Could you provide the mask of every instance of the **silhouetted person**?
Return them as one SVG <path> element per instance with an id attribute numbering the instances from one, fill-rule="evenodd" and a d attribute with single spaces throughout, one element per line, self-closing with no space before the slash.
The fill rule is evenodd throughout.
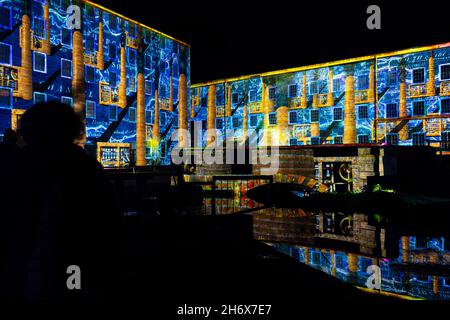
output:
<path id="1" fill-rule="evenodd" d="M 18 164 L 20 173 L 17 178 L 20 188 L 14 191 L 17 200 L 14 211 L 14 223 L 11 224 L 12 234 L 9 240 L 9 250 L 3 276 L 3 294 L 13 298 L 32 300 L 60 300 L 64 301 L 81 300 L 96 300 L 106 298 L 112 291 L 116 275 L 112 274 L 117 266 L 118 245 L 115 240 L 119 237 L 118 231 L 119 215 L 116 210 L 112 189 L 106 179 L 102 167 L 98 162 L 87 155 L 83 149 L 74 143 L 83 131 L 82 123 L 70 106 L 56 102 L 36 104 L 26 111 L 21 119 L 20 132 L 26 144 L 21 151 L 21 160 Z M 66 283 L 71 274 L 67 274 L 67 268 L 73 264 L 81 269 L 81 290 L 69 290 Z M 73 285 L 78 284 L 74 276 L 69 283 Z"/>

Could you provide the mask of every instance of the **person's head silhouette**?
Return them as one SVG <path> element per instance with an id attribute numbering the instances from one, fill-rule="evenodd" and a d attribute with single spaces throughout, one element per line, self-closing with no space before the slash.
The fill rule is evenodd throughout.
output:
<path id="1" fill-rule="evenodd" d="M 58 148 L 73 144 L 76 139 L 82 134 L 83 128 L 82 122 L 80 118 L 69 105 L 54 101 L 49 102 L 33 104 L 23 115 L 20 122 L 20 132 L 27 145 L 42 148 Z"/>

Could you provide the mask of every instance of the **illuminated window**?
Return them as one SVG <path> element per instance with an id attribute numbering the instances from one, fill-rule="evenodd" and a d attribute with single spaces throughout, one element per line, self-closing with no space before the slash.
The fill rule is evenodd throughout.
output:
<path id="1" fill-rule="evenodd" d="M 232 103 L 235 104 L 239 102 L 239 94 L 237 93 L 232 93 Z"/>
<path id="2" fill-rule="evenodd" d="M 358 89 L 360 90 L 364 90 L 368 89 L 369 85 L 369 79 L 368 75 L 361 75 L 363 76 L 358 76 Z"/>
<path id="3" fill-rule="evenodd" d="M 34 101 L 35 105 L 37 103 L 46 102 L 46 95 L 45 93 L 35 92 L 34 93 Z"/>
<path id="4" fill-rule="evenodd" d="M 46 73 L 47 71 L 47 54 L 35 51 L 33 53 L 33 71 L 39 72 L 42 73 Z"/>
<path id="5" fill-rule="evenodd" d="M 298 141 L 297 142 L 297 138 L 290 138 L 289 141 L 289 145 L 292 146 L 296 146 Z"/>
<path id="6" fill-rule="evenodd" d="M 387 85 L 389 86 L 393 86 L 397 85 L 397 79 L 398 81 L 397 72 L 395 71 L 389 71 L 387 74 Z"/>
<path id="7" fill-rule="evenodd" d="M 365 134 L 363 135 L 358 135 L 357 138 L 357 143 L 360 144 L 369 144 L 369 135 Z"/>
<path id="8" fill-rule="evenodd" d="M 397 118 L 398 116 L 398 108 L 396 103 L 388 103 L 386 106 L 386 118 Z"/>
<path id="9" fill-rule="evenodd" d="M 334 144 L 343 144 L 343 137 L 341 136 L 335 136 L 333 139 Z"/>
<path id="10" fill-rule="evenodd" d="M 441 99 L 441 112 L 442 114 L 446 114 L 450 113 L 450 99 Z"/>
<path id="11" fill-rule="evenodd" d="M 277 116 L 276 112 L 271 112 L 273 113 L 269 113 L 268 118 L 269 125 L 276 125 L 277 123 Z"/>
<path id="12" fill-rule="evenodd" d="M 115 87 L 117 86 L 117 74 L 114 72 L 109 72 L 109 85 L 114 88 Z"/>
<path id="13" fill-rule="evenodd" d="M 413 104 L 413 115 L 416 116 L 424 116 L 425 114 L 425 102 L 423 101 L 414 101 Z"/>
<path id="14" fill-rule="evenodd" d="M 251 115 L 250 118 L 250 127 L 256 127 L 258 123 L 258 119 L 257 115 Z"/>
<path id="15" fill-rule="evenodd" d="M 366 105 L 361 105 L 359 106 L 358 107 L 358 119 L 362 120 L 367 119 L 369 118 L 368 113 L 368 106 Z"/>
<path id="16" fill-rule="evenodd" d="M 290 111 L 289 114 L 289 124 L 293 124 L 297 123 L 298 119 L 298 115 L 297 111 Z"/>
<path id="17" fill-rule="evenodd" d="M 85 71 L 85 81 L 88 83 L 95 83 L 95 68 L 91 66 L 86 66 Z"/>
<path id="18" fill-rule="evenodd" d="M 336 78 L 338 79 L 333 79 L 333 92 L 338 92 L 342 91 L 342 82 L 340 78 Z"/>
<path id="19" fill-rule="evenodd" d="M 257 93 L 256 90 L 250 90 L 249 93 L 249 102 L 256 102 L 257 97 Z"/>
<path id="20" fill-rule="evenodd" d="M 320 137 L 311 137 L 311 145 L 319 145 L 320 143 Z"/>
<path id="21" fill-rule="evenodd" d="M 109 58 L 113 60 L 116 59 L 117 55 L 117 48 L 115 44 L 114 43 L 110 43 L 108 47 L 108 52 Z"/>
<path id="22" fill-rule="evenodd" d="M 61 59 L 61 77 L 66 78 L 72 78 L 72 61 L 70 60 L 65 59 Z"/>
<path id="23" fill-rule="evenodd" d="M 67 46 L 72 46 L 72 39 L 71 30 L 66 28 L 61 28 L 61 44 Z"/>
<path id="24" fill-rule="evenodd" d="M 94 119 L 95 117 L 95 109 L 96 103 L 94 101 L 86 100 L 86 118 L 89 118 Z"/>
<path id="25" fill-rule="evenodd" d="M 68 104 L 66 105 L 73 106 L 73 99 L 70 97 L 62 96 L 61 99 L 61 103 Z"/>
<path id="26" fill-rule="evenodd" d="M 343 109 L 339 107 L 333 109 L 333 121 L 342 121 L 343 119 Z"/>
<path id="27" fill-rule="evenodd" d="M 12 56 L 11 54 L 12 50 L 12 46 L 8 44 L 4 43 L 0 43 L 0 63 L 3 64 L 12 65 Z"/>
<path id="28" fill-rule="evenodd" d="M 136 108 L 134 107 L 130 107 L 129 109 L 128 116 L 128 120 L 131 122 L 136 122 Z"/>
<path id="29" fill-rule="evenodd" d="M 109 119 L 115 121 L 117 120 L 117 107 L 115 106 L 110 106 L 109 109 Z"/>
<path id="30" fill-rule="evenodd" d="M 12 25 L 12 19 L 11 8 L 0 6 L 0 28 L 11 29 Z"/>
<path id="31" fill-rule="evenodd" d="M 233 117 L 232 120 L 232 122 L 233 128 L 237 128 L 241 126 L 241 117 L 235 116 L 237 117 Z"/>
<path id="32" fill-rule="evenodd" d="M 413 145 L 421 145 L 419 146 L 425 145 L 425 133 L 413 133 L 412 136 Z"/>
<path id="33" fill-rule="evenodd" d="M 413 69 L 413 76 L 412 80 L 414 84 L 418 84 L 426 82 L 425 81 L 425 69 L 423 68 L 416 68 L 418 69 Z"/>
<path id="34" fill-rule="evenodd" d="M 440 79 L 443 80 L 450 80 L 450 64 L 440 65 Z"/>
<path id="35" fill-rule="evenodd" d="M 12 107 L 12 90 L 8 88 L 1 88 L 0 86 L 0 108 L 7 109 L 11 109 Z"/>
<path id="36" fill-rule="evenodd" d="M 223 129 L 224 125 L 224 119 L 222 118 L 217 118 L 216 121 L 216 129 L 221 130 Z"/>
<path id="37" fill-rule="evenodd" d="M 319 110 L 313 109 L 312 111 L 311 109 L 310 116 L 310 122 L 319 122 Z"/>
<path id="38" fill-rule="evenodd" d="M 270 87 L 268 91 L 268 96 L 269 100 L 273 100 L 275 99 L 276 91 L 276 87 Z"/>
<path id="39" fill-rule="evenodd" d="M 85 48 L 87 52 L 93 52 L 94 50 L 94 37 L 92 36 L 86 36 L 85 39 Z"/>
<path id="40" fill-rule="evenodd" d="M 288 95 L 290 98 L 297 97 L 297 84 L 293 84 L 288 86 Z"/>
<path id="41" fill-rule="evenodd" d="M 396 133 L 390 133 L 386 134 L 385 140 L 388 144 L 393 145 L 398 145 L 398 134 Z"/>

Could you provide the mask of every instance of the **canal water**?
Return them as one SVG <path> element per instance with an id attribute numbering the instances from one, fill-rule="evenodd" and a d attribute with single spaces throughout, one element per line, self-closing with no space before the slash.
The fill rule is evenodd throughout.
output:
<path id="1" fill-rule="evenodd" d="M 448 226 L 439 226 L 433 229 L 421 230 L 420 225 L 389 222 L 381 216 L 358 213 L 351 214 L 339 212 L 310 212 L 300 209 L 265 208 L 253 212 L 254 220 L 254 237 L 269 244 L 281 252 L 290 256 L 300 262 L 367 291 L 397 296 L 408 299 L 427 299 L 450 300 L 450 238 L 447 233 Z M 435 225 L 440 224 L 436 220 Z"/>

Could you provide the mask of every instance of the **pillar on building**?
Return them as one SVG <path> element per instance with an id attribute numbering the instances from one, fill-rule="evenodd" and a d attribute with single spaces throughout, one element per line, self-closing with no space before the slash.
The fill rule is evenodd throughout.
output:
<path id="1" fill-rule="evenodd" d="M 227 96 L 226 107 L 225 111 L 225 115 L 226 117 L 230 117 L 232 114 L 232 88 L 231 84 L 226 84 Z"/>
<path id="2" fill-rule="evenodd" d="M 43 5 L 44 16 L 45 34 L 45 38 L 42 42 L 42 50 L 45 54 L 50 55 L 51 53 L 51 46 L 50 41 L 51 33 L 50 35 L 51 27 L 50 17 L 49 10 L 49 0 L 46 0 L 44 6 Z"/>
<path id="3" fill-rule="evenodd" d="M 81 30 L 74 30 L 72 43 L 73 47 L 72 54 L 73 55 L 72 60 L 73 60 L 72 64 L 73 70 L 72 83 L 73 105 L 74 110 L 82 120 L 83 124 L 83 132 L 78 141 L 76 143 L 83 147 L 86 143 L 86 131 L 85 108 L 86 103 L 85 96 L 85 81 L 84 77 L 85 73 L 84 68 L 84 57 L 83 38 Z"/>
<path id="4" fill-rule="evenodd" d="M 189 143 L 187 133 L 188 128 L 187 121 L 187 83 L 185 74 L 180 74 L 179 79 L 179 104 L 178 108 L 179 114 L 178 119 L 179 137 L 178 135 L 179 141 L 179 147 L 186 147 Z"/>
<path id="5" fill-rule="evenodd" d="M 28 10 L 27 9 L 22 17 L 21 40 L 21 67 L 19 70 L 19 93 L 23 100 L 33 100 L 32 75 L 32 67 L 31 44 L 31 39 L 30 18 L 28 14 Z"/>
<path id="6" fill-rule="evenodd" d="M 334 105 L 333 88 L 333 70 L 330 66 L 329 70 L 329 74 L 327 100 L 327 104 L 328 106 L 332 106 Z"/>
<path id="7" fill-rule="evenodd" d="M 126 74 L 127 76 L 126 67 L 126 60 L 125 47 L 125 43 L 122 43 L 121 49 L 120 76 L 120 82 L 118 92 L 118 97 L 119 105 L 121 108 L 125 108 L 127 103 L 126 84 Z"/>
<path id="8" fill-rule="evenodd" d="M 410 252 L 410 238 L 406 236 L 402 236 L 404 237 L 401 237 L 402 255 L 402 257 L 403 263 L 407 263 L 409 262 Z"/>
<path id="9" fill-rule="evenodd" d="M 320 135 L 320 126 L 319 122 L 311 122 L 311 137 L 319 137 Z M 313 110 L 317 110 L 318 108 L 318 95 L 316 94 L 313 95 L 313 100 L 312 104 Z"/>
<path id="10" fill-rule="evenodd" d="M 173 72 L 172 63 L 170 67 L 169 84 L 169 108 L 170 112 L 173 112 Z"/>
<path id="11" fill-rule="evenodd" d="M 429 69 L 428 67 L 429 73 L 429 78 L 427 84 L 427 94 L 431 96 L 434 96 L 435 94 L 435 81 L 434 62 L 434 55 L 433 50 L 430 51 L 429 64 Z"/>
<path id="12" fill-rule="evenodd" d="M 439 294 L 439 278 L 438 276 L 434 276 L 432 277 L 433 281 L 433 292 L 435 296 L 438 296 Z"/>
<path id="13" fill-rule="evenodd" d="M 336 255 L 334 250 L 332 250 L 330 251 L 331 257 L 331 269 L 332 275 L 336 277 L 337 274 L 336 269 Z"/>
<path id="14" fill-rule="evenodd" d="M 403 118 L 407 117 L 407 113 L 406 94 L 406 85 L 405 81 L 400 82 L 399 95 L 399 118 Z M 399 134 L 399 139 L 403 141 L 408 139 L 408 125 L 406 124 L 400 129 Z"/>
<path id="15" fill-rule="evenodd" d="M 283 107 L 279 107 L 277 110 L 277 119 L 278 139 L 278 143 L 280 146 L 284 146 L 288 145 L 289 132 L 288 131 L 288 120 L 289 108 L 284 106 Z"/>
<path id="16" fill-rule="evenodd" d="M 100 21 L 98 27 L 99 27 L 98 40 L 97 62 L 97 68 L 100 70 L 104 70 L 104 57 L 103 38 L 103 18 L 101 13 L 100 16 Z"/>
<path id="17" fill-rule="evenodd" d="M 146 141 L 145 136 L 146 132 L 145 119 L 145 79 L 143 73 L 139 72 L 137 78 L 137 107 L 136 136 L 136 166 L 144 166 L 147 164 L 145 156 L 146 150 Z"/>
<path id="18" fill-rule="evenodd" d="M 213 130 L 215 131 L 216 125 L 216 108 L 215 104 L 216 96 L 216 86 L 217 85 L 213 84 L 208 86 L 208 94 L 207 115 L 207 130 Z M 211 143 L 215 142 L 216 137 L 215 133 L 216 132 L 209 131 L 207 135 L 207 144 L 211 144 Z"/>
<path id="19" fill-rule="evenodd" d="M 244 104 L 243 109 L 243 117 L 242 134 L 242 142 L 245 143 L 247 139 L 248 133 L 248 108 L 246 104 Z"/>
<path id="20" fill-rule="evenodd" d="M 307 79 L 306 70 L 303 74 L 302 81 L 301 102 L 301 108 L 306 108 L 307 106 Z"/>
<path id="21" fill-rule="evenodd" d="M 268 146 L 272 144 L 272 128 L 270 128 L 269 118 L 269 114 L 274 111 L 274 102 L 273 100 L 269 100 L 269 87 L 263 81 L 262 84 L 262 90 L 261 107 L 263 108 L 264 114 L 264 141 L 266 146 Z"/>
<path id="22" fill-rule="evenodd" d="M 354 75 L 347 75 L 345 82 L 345 96 L 344 119 L 344 144 L 352 144 L 356 143 L 356 117 L 355 113 L 354 92 Z"/>
<path id="23" fill-rule="evenodd" d="M 358 256 L 352 253 L 348 253 L 348 268 L 349 272 L 353 272 L 354 273 L 358 271 Z"/>
<path id="24" fill-rule="evenodd" d="M 154 121 L 152 131 L 152 138 L 154 142 L 154 144 L 159 146 L 160 136 L 159 117 L 159 103 L 158 88 L 156 88 L 154 94 L 155 103 L 154 104 Z"/>
<path id="25" fill-rule="evenodd" d="M 304 250 L 305 264 L 308 265 L 309 265 L 310 261 L 310 254 L 308 246 L 307 248 L 306 246 Z"/>
<path id="26" fill-rule="evenodd" d="M 369 76 L 369 82 L 368 95 L 368 99 L 370 102 L 374 102 L 375 93 L 374 89 L 374 66 L 372 65 L 370 65 Z"/>

